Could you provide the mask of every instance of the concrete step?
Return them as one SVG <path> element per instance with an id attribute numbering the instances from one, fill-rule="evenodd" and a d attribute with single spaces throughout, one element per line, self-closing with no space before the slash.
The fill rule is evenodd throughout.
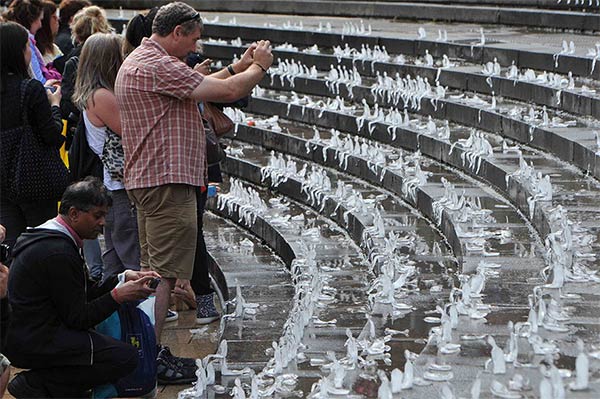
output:
<path id="1" fill-rule="evenodd" d="M 558 29 L 571 29 L 589 31 L 600 31 L 600 23 L 597 14 L 577 11 L 535 9 L 518 7 L 477 5 L 389 2 L 347 1 L 342 2 L 321 0 L 313 0 L 300 2 L 288 1 L 248 0 L 212 1 L 193 0 L 188 3 L 195 8 L 206 11 L 269 14 L 313 15 L 343 17 L 353 17 L 357 15 L 373 18 L 389 18 L 411 20 L 430 20 L 454 22 L 496 24 Z M 150 8 L 163 2 L 140 0 L 117 1 L 111 0 L 97 0 L 96 3 L 106 8 L 116 8 L 120 7 L 138 9 Z"/>
<path id="2" fill-rule="evenodd" d="M 280 50 L 275 49 L 274 56 L 276 60 L 294 60 L 309 66 L 314 66 L 320 70 L 327 71 L 330 66 L 340 64 L 351 70 L 354 66 L 362 76 L 374 78 L 386 74 L 391 77 L 421 76 L 428 79 L 433 86 L 438 80 L 441 86 L 461 91 L 469 91 L 513 99 L 571 113 L 600 119 L 600 83 L 594 80 L 579 78 L 573 79 L 574 89 L 567 88 L 568 76 L 560 76 L 565 82 L 564 87 L 554 87 L 546 83 L 505 78 L 508 68 L 503 68 L 501 75 L 491 76 L 482 73 L 483 65 L 475 65 L 460 59 L 451 61 L 456 65 L 451 68 L 441 68 L 441 60 L 437 60 L 438 67 L 430 67 L 414 64 L 417 59 L 422 63 L 422 57 L 408 59 L 404 64 L 390 62 L 364 61 L 331 55 L 331 49 L 326 49 L 324 53 L 317 55 L 304 52 Z M 246 46 L 240 47 L 209 42 L 204 44 L 204 53 L 206 57 L 227 62 L 237 54 L 241 54 Z M 542 75 L 541 71 L 537 70 L 535 75 Z M 507 61 L 504 65 L 509 66 L 511 61 Z M 390 54 L 393 59 L 398 55 Z"/>

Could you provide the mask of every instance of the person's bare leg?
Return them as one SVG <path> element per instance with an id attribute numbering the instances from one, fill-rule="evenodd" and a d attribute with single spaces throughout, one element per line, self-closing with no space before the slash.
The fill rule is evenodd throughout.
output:
<path id="1" fill-rule="evenodd" d="M 4 397 L 4 394 L 10 378 L 11 373 L 11 369 L 9 365 L 6 370 L 4 372 L 0 377 L 0 398 Z"/>
<path id="2" fill-rule="evenodd" d="M 155 315 L 155 331 L 157 343 L 161 344 L 161 336 L 170 303 L 170 295 L 175 285 L 176 279 L 174 278 L 168 278 L 162 277 L 161 281 L 156 290 Z"/>

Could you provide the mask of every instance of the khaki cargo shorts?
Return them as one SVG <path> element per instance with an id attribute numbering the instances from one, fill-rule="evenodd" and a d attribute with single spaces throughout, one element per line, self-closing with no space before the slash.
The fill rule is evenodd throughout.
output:
<path id="1" fill-rule="evenodd" d="M 128 190 L 128 196 L 137 208 L 137 214 L 140 245 L 141 265 L 157 272 L 163 277 L 170 278 L 191 279 L 193 270 L 198 230 L 197 221 L 196 188 L 192 186 L 183 184 L 169 184 L 156 187 Z"/>

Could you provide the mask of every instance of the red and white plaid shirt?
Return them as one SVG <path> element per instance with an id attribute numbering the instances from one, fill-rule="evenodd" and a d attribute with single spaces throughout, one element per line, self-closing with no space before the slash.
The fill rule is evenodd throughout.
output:
<path id="1" fill-rule="evenodd" d="M 192 92 L 203 81 L 203 75 L 193 70 L 180 60 L 170 55 L 154 40 L 147 38 L 125 60 L 119 71 L 115 85 L 115 93 L 120 111 L 122 126 L 122 142 L 125 156 L 124 173 L 126 189 L 148 188 L 168 184 L 186 184 L 196 186 L 205 186 L 206 166 L 206 146 L 203 126 L 197 103 L 190 97 Z"/>

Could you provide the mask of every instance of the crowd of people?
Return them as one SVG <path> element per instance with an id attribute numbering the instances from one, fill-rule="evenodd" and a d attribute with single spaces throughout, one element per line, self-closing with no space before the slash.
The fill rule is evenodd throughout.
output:
<path id="1" fill-rule="evenodd" d="M 103 10 L 85 0 L 63 0 L 58 7 L 51 0 L 12 0 L 0 23 L 1 69 L 1 113 L 0 238 L 10 250 L 0 266 L 0 293 L 2 297 L 0 363 L 0 397 L 6 387 L 15 398 L 62 397 L 88 397 L 92 388 L 119 380 L 136 368 L 139 353 L 133 346 L 94 331 L 94 327 L 126 303 L 154 296 L 154 330 L 158 344 L 156 365 L 159 384 L 187 383 L 195 380 L 195 359 L 175 356 L 160 340 L 165 323 L 178 317 L 169 307 L 172 293 L 177 291 L 196 307 L 196 322 L 203 325 L 219 319 L 208 271 L 208 256 L 202 232 L 202 220 L 209 182 L 221 179 L 218 163 L 209 165 L 205 132 L 212 129 L 208 108 L 220 104 L 240 102 L 261 81 L 273 60 L 269 40 L 254 42 L 237 62 L 211 74 L 210 61 L 196 62 L 203 25 L 201 15 L 186 3 L 174 2 L 138 15 L 129 22 L 125 37 L 114 33 Z M 70 172 L 64 167 L 59 148 L 69 149 Z M 10 364 L 25 370 L 9 380 Z M 36 159 L 37 168 L 28 167 L 29 159 Z M 103 252 L 97 237 L 104 233 Z"/>

